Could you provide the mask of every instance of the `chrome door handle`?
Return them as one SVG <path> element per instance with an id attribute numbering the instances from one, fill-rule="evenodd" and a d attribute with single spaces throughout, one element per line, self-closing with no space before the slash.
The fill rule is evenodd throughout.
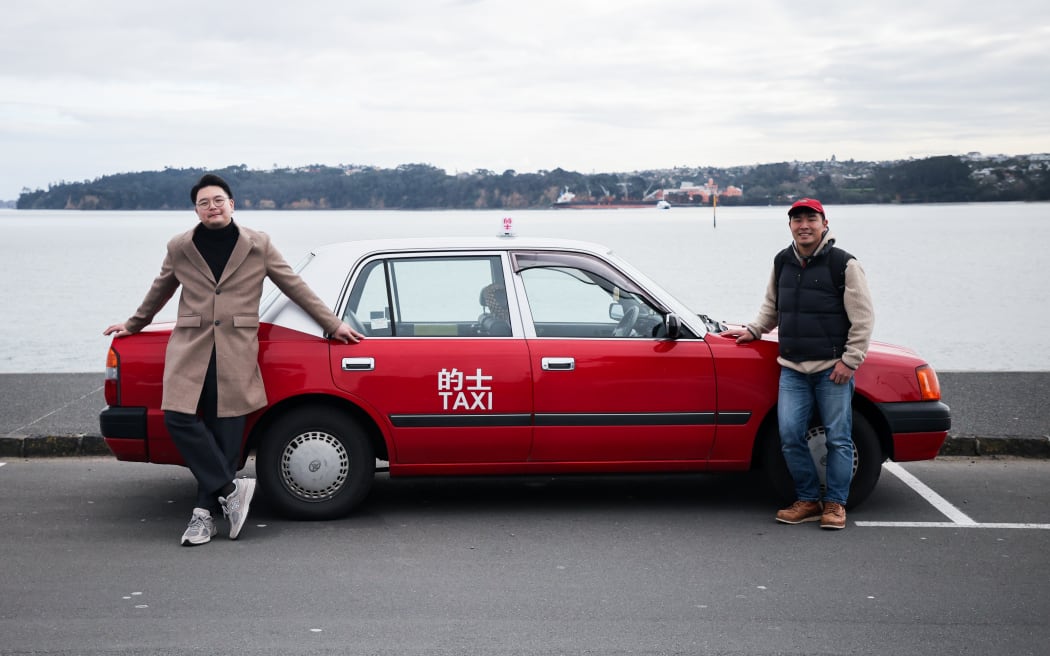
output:
<path id="1" fill-rule="evenodd" d="M 570 371 L 575 369 L 575 360 L 571 357 L 545 357 L 541 359 L 541 366 L 543 370 L 550 371 L 554 370 L 561 371 Z"/>
<path id="2" fill-rule="evenodd" d="M 343 371 L 371 371 L 375 369 L 375 360 L 371 357 L 348 357 L 342 359 L 341 367 Z"/>

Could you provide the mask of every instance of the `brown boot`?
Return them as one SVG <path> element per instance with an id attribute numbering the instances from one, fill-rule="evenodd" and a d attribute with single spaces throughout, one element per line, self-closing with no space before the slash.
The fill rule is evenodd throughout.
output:
<path id="1" fill-rule="evenodd" d="M 776 515 L 776 521 L 787 524 L 798 524 L 806 522 L 820 521 L 822 513 L 822 506 L 820 502 L 812 501 L 804 501 L 798 500 L 788 507 L 778 511 Z"/>
<path id="2" fill-rule="evenodd" d="M 826 529 L 842 529 L 846 527 L 846 512 L 844 506 L 835 502 L 827 502 L 824 506 L 824 510 L 821 519 L 821 528 Z"/>

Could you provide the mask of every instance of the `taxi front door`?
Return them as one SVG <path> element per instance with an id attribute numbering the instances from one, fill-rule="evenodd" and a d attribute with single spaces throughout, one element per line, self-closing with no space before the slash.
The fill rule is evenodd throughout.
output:
<path id="1" fill-rule="evenodd" d="M 554 339 L 539 338 L 528 341 L 534 374 L 535 432 L 531 459 L 536 461 L 603 462 L 704 461 L 709 456 L 715 433 L 715 378 L 710 350 L 702 340 L 604 339 Z"/>
<path id="2" fill-rule="evenodd" d="M 526 301 L 522 310 L 529 336 L 528 342 L 534 387 L 534 436 L 531 461 L 586 463 L 639 462 L 639 469 L 652 468 L 652 462 L 692 462 L 682 468 L 696 469 L 696 462 L 707 460 L 713 443 L 716 424 L 716 383 L 712 356 L 706 342 L 697 338 L 667 339 L 664 312 L 634 282 L 605 261 L 586 254 L 537 252 L 515 253 L 515 280 Z"/>

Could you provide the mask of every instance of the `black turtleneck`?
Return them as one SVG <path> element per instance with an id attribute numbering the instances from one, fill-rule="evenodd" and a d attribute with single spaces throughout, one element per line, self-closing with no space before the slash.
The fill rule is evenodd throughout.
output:
<path id="1" fill-rule="evenodd" d="M 220 278 L 239 236 L 239 231 L 232 219 L 228 225 L 218 229 L 210 229 L 201 224 L 196 227 L 192 240 L 195 246 L 210 267 L 216 281 Z"/>

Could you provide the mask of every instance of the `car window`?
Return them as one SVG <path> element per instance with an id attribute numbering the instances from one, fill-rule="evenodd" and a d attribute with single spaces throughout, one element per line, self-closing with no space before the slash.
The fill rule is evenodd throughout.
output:
<path id="1" fill-rule="evenodd" d="M 640 294 L 626 289 L 618 275 L 601 275 L 590 262 L 585 269 L 554 260 L 544 262 L 542 258 L 524 265 L 524 258 L 517 264 L 528 266 L 519 271 L 525 289 L 534 329 L 537 337 L 622 338 L 641 338 L 658 336 L 663 326 L 663 315 Z"/>
<path id="2" fill-rule="evenodd" d="M 343 319 L 368 336 L 426 337 L 503 337 L 512 335 L 509 309 L 501 259 L 497 256 L 394 258 L 378 259 L 368 263 L 355 281 Z"/>

